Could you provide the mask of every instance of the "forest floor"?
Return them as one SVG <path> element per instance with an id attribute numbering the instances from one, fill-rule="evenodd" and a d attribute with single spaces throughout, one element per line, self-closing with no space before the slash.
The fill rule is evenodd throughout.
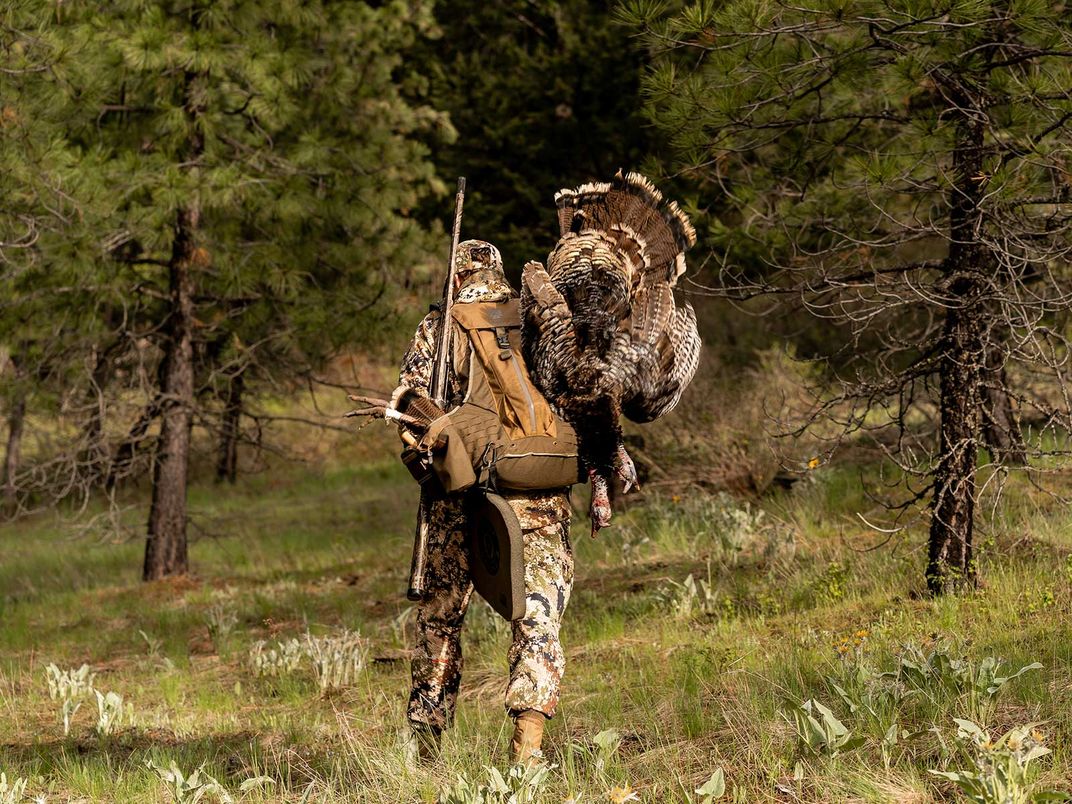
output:
<path id="1" fill-rule="evenodd" d="M 595 541 L 580 515 L 573 531 L 579 573 L 562 634 L 568 660 L 560 716 L 550 722 L 546 750 L 553 769 L 530 785 L 531 801 L 566 801 L 711 801 L 696 790 L 722 771 L 727 801 L 957 801 L 957 783 L 929 771 L 968 772 L 1035 792 L 1072 785 L 1072 510 L 1025 484 L 1013 483 L 979 534 L 980 590 L 935 601 L 921 597 L 924 529 L 919 523 L 873 550 L 882 538 L 854 516 L 873 507 L 858 488 L 861 466 L 818 468 L 794 488 L 749 505 L 724 496 L 643 494 Z M 140 583 L 142 541 L 92 535 L 68 515 L 46 514 L 0 527 L 0 765 L 8 788 L 25 780 L 27 801 L 215 801 L 209 776 L 238 801 L 432 801 L 453 786 L 456 802 L 481 800 L 457 786 L 496 786 L 492 768 L 505 769 L 509 734 L 502 707 L 509 628 L 481 602 L 471 610 L 465 630 L 466 668 L 456 727 L 446 737 L 439 765 L 410 769 L 402 742 L 413 609 L 403 596 L 417 491 L 394 459 L 290 467 L 241 479 L 234 487 L 196 484 L 191 494 L 192 576 L 172 581 Z M 367 642 L 367 665 L 339 688 L 322 692 L 308 657 L 264 657 L 281 642 L 340 634 L 357 630 Z M 103 702 L 87 692 L 64 734 L 62 700 L 49 698 L 49 664 L 65 671 L 87 664 Z M 107 692 L 122 696 L 118 726 L 97 733 Z M 136 535 L 146 513 L 141 495 L 122 516 Z M 253 657 L 262 639 L 261 660 L 277 674 L 257 674 Z M 954 718 L 976 723 L 987 735 L 973 738 Z M 1019 770 L 1037 743 L 1050 750 Z M 17 800 L 0 781 L 0 802 Z"/>

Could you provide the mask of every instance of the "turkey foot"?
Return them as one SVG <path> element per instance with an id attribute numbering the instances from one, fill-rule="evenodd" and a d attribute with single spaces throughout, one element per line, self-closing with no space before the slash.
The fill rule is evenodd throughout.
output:
<path id="1" fill-rule="evenodd" d="M 611 518 L 611 507 L 609 495 L 609 485 L 606 477 L 594 469 L 589 469 L 589 475 L 591 486 L 591 493 L 590 516 L 592 527 L 591 535 L 594 539 L 600 529 L 610 524 Z"/>
<path id="2" fill-rule="evenodd" d="M 626 494 L 635 487 L 639 490 L 639 481 L 635 465 L 625 448 L 624 444 L 619 443 L 614 464 L 616 473 L 623 483 L 622 493 Z"/>

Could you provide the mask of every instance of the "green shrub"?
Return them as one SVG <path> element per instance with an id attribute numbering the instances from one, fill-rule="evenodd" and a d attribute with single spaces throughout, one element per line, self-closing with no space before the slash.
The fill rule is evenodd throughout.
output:
<path id="1" fill-rule="evenodd" d="M 932 775 L 952 781 L 968 799 L 976 804 L 1032 804 L 1050 801 L 1068 802 L 1070 793 L 1051 790 L 1033 791 L 1029 779 L 1029 766 L 1036 760 L 1049 754 L 1050 750 L 1043 745 L 1043 735 L 1036 729 L 1037 723 L 1011 729 L 996 739 L 972 721 L 955 718 L 958 727 L 956 736 L 957 754 L 967 762 L 968 768 L 953 771 L 929 770 Z"/>

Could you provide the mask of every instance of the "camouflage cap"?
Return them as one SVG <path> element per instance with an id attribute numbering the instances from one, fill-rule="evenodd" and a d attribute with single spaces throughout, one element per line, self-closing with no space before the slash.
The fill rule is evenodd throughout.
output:
<path id="1" fill-rule="evenodd" d="M 505 278 L 501 254 L 495 246 L 483 240 L 468 240 L 459 244 L 456 259 L 456 277 L 459 282 L 459 292 L 454 300 L 460 303 L 483 301 L 503 301 L 516 295 Z"/>
<path id="2" fill-rule="evenodd" d="M 492 271 L 499 274 L 503 273 L 502 257 L 498 249 L 490 243 L 480 240 L 466 240 L 459 244 L 455 260 L 456 276 L 460 279 L 472 273 L 479 271 Z"/>

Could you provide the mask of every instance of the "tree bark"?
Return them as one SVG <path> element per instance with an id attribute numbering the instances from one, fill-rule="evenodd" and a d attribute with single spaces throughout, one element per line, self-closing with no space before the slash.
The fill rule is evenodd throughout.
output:
<path id="1" fill-rule="evenodd" d="M 23 432 L 26 408 L 26 398 L 24 392 L 19 392 L 12 402 L 7 416 L 8 432 L 3 469 L 3 499 L 5 513 L 10 516 L 16 513 L 18 505 L 18 489 L 16 476 L 19 468 L 20 460 L 21 441 Z"/>
<path id="2" fill-rule="evenodd" d="M 987 351 L 982 396 L 982 431 L 984 440 L 991 452 L 994 462 L 1005 465 L 1026 466 L 1028 462 L 1026 445 L 1011 398 L 1007 391 L 1007 379 L 1003 354 L 999 348 L 992 346 Z"/>
<path id="3" fill-rule="evenodd" d="M 171 257 L 168 265 L 170 306 L 160 403 L 161 428 L 153 468 L 153 485 L 143 575 L 145 581 L 188 572 L 187 536 L 187 490 L 194 397 L 193 299 L 194 295 L 194 271 L 208 264 L 208 253 L 197 243 L 201 212 L 196 190 L 187 203 L 177 210 Z M 196 86 L 203 77 L 194 71 L 186 71 L 183 88 L 184 112 L 189 129 L 187 154 L 183 160 L 190 172 L 196 174 L 200 158 L 204 152 L 204 136 L 199 119 L 204 110 L 202 95 Z"/>
<path id="4" fill-rule="evenodd" d="M 949 295 L 940 351 L 940 427 L 939 464 L 935 473 L 926 578 L 928 590 L 937 596 L 957 587 L 975 585 L 975 569 L 972 557 L 977 455 L 981 401 L 981 373 L 986 360 L 984 336 L 986 311 L 979 298 L 980 284 L 991 257 L 979 240 L 979 205 L 984 131 L 980 116 L 960 121 L 953 153 L 953 185 L 950 198 L 950 248 L 945 264 Z"/>
<path id="5" fill-rule="evenodd" d="M 167 328 L 166 365 L 160 404 L 161 429 L 154 462 L 152 499 L 148 523 L 148 533 L 143 573 L 144 581 L 188 572 L 186 502 L 194 388 L 192 321 L 193 317 L 193 271 L 197 253 L 195 238 L 201 212 L 196 205 L 180 208 L 177 214 L 173 251 L 169 266 L 170 311 Z"/>
<path id="6" fill-rule="evenodd" d="M 980 401 L 979 364 L 982 331 L 976 310 L 969 306 L 950 310 L 947 315 L 944 334 L 945 342 L 940 384 L 940 459 L 934 480 L 935 484 L 926 575 L 928 590 L 938 596 L 961 584 L 974 584 L 972 544 L 976 491 L 975 480 Z"/>
<path id="7" fill-rule="evenodd" d="M 217 482 L 227 481 L 234 484 L 237 477 L 237 455 L 244 386 L 244 368 L 240 368 L 230 376 L 230 381 L 222 419 L 216 475 Z"/>

